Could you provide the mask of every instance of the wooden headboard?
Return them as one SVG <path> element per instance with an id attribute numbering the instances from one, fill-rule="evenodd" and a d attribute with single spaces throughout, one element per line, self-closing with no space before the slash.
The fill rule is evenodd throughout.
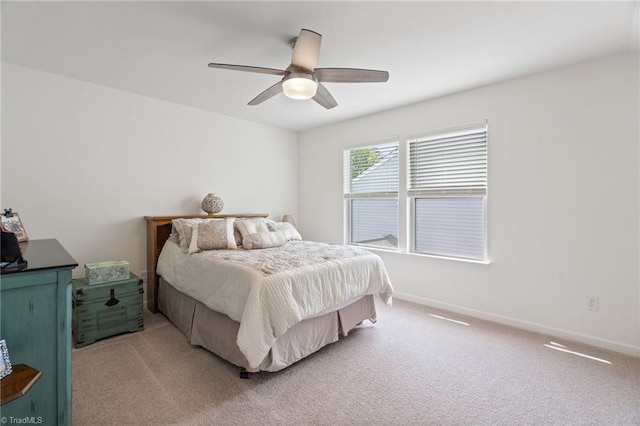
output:
<path id="1" fill-rule="evenodd" d="M 239 218 L 256 218 L 261 217 L 266 218 L 269 214 L 217 214 L 215 215 L 192 215 L 170 216 L 144 216 L 147 223 L 147 306 L 150 311 L 155 313 L 158 312 L 157 298 L 159 283 L 159 277 L 156 273 L 158 258 L 163 247 L 171 232 L 173 219 L 184 218 L 226 218 L 230 217 Z"/>

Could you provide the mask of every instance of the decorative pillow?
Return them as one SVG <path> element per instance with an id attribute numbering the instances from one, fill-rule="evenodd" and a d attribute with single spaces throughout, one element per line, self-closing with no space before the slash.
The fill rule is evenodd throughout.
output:
<path id="1" fill-rule="evenodd" d="M 172 225 L 174 231 L 178 233 L 179 240 L 179 244 L 183 252 L 187 254 L 191 242 L 192 230 L 193 224 L 202 222 L 208 219 L 196 218 L 190 219 L 172 219 Z"/>
<path id="2" fill-rule="evenodd" d="M 240 233 L 244 241 L 244 237 L 250 234 L 258 233 L 263 232 L 269 232 L 265 219 L 260 218 L 258 219 L 238 219 L 235 221 L 235 225 Z"/>
<path id="3" fill-rule="evenodd" d="M 294 240 L 303 240 L 300 234 L 292 224 L 287 222 L 274 222 L 269 224 L 269 229 L 272 231 L 280 231 L 284 234 L 287 241 Z"/>
<path id="4" fill-rule="evenodd" d="M 178 243 L 184 253 L 188 253 L 191 245 L 194 225 L 214 221 L 220 221 L 224 223 L 230 223 L 231 228 L 233 231 L 233 219 L 218 219 L 198 218 L 182 219 L 172 219 L 172 233 L 177 233 L 179 242 Z"/>
<path id="5" fill-rule="evenodd" d="M 198 252 L 202 250 L 229 249 L 237 249 L 237 247 L 233 232 L 233 219 L 215 219 L 192 224 L 192 235 L 188 251 L 190 254 Z"/>
<path id="6" fill-rule="evenodd" d="M 175 231 L 174 231 L 170 233 L 168 240 L 174 243 L 179 246 L 180 245 L 180 241 L 178 233 Z"/>
<path id="7" fill-rule="evenodd" d="M 279 247 L 284 245 L 286 241 L 284 234 L 279 231 L 274 232 L 265 232 L 253 233 L 246 235 L 243 239 L 243 247 L 246 249 L 262 249 L 275 247 Z"/>

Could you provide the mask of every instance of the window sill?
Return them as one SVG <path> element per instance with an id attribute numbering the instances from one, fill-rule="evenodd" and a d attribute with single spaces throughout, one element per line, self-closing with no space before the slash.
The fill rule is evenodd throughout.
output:
<path id="1" fill-rule="evenodd" d="M 397 249 L 388 249 L 377 247 L 363 245 L 351 244 L 352 246 L 362 248 L 374 252 L 390 253 L 404 255 L 426 258 L 447 260 L 450 261 L 454 261 L 468 263 L 484 265 L 489 265 L 492 263 L 490 259 L 482 260 L 478 260 L 462 258 L 446 256 L 433 255 L 420 253 L 410 252 L 404 252 Z"/>

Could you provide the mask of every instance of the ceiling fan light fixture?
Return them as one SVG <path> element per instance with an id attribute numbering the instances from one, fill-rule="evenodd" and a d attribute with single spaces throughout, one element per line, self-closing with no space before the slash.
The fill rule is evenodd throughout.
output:
<path id="1" fill-rule="evenodd" d="M 284 94 L 289 98 L 301 100 L 313 98 L 316 94 L 318 85 L 317 82 L 312 75 L 302 74 L 298 74 L 288 78 L 283 82 L 282 86 Z"/>

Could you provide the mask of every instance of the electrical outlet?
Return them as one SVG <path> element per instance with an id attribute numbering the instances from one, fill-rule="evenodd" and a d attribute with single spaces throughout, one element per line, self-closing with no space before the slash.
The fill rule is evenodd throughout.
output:
<path id="1" fill-rule="evenodd" d="M 587 297 L 587 300 L 586 309 L 594 311 L 598 311 L 599 307 L 599 297 Z"/>
<path id="2" fill-rule="evenodd" d="M 146 284 L 148 275 L 147 271 L 141 271 L 140 276 L 140 277 Z"/>

